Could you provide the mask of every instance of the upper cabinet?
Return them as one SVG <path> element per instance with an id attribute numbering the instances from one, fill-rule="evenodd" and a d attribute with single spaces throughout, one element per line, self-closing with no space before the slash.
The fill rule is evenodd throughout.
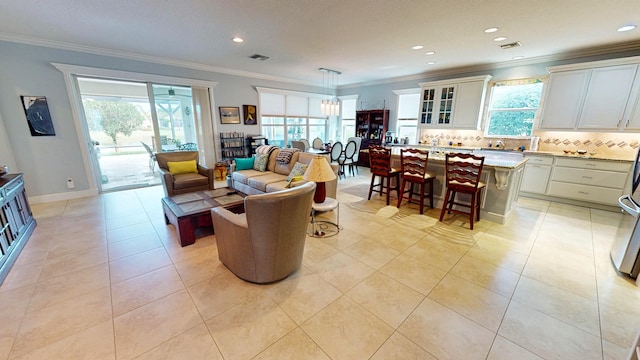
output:
<path id="1" fill-rule="evenodd" d="M 587 85 L 589 72 L 588 70 L 581 70 L 577 71 L 573 71 L 554 73 L 551 74 L 545 91 L 540 127 L 544 129 L 572 129 L 576 126 L 576 121 L 579 115 Z"/>
<path id="2" fill-rule="evenodd" d="M 419 115 L 419 127 L 430 128 L 478 129 L 482 112 L 487 84 L 491 75 L 480 76 L 421 83 L 421 93 Z"/>
<path id="3" fill-rule="evenodd" d="M 640 115 L 634 109 L 638 101 L 638 90 L 640 86 L 640 76 L 638 72 L 640 58 L 629 58 L 625 60 L 632 63 L 608 66 L 612 61 L 598 62 L 549 68 L 551 73 L 548 85 L 545 92 L 540 125 L 541 129 L 606 131 L 625 130 L 640 130 Z"/>

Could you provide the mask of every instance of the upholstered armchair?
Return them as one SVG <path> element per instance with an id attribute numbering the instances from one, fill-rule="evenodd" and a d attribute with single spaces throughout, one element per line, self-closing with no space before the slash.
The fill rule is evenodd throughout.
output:
<path id="1" fill-rule="evenodd" d="M 257 195 L 250 195 L 245 198 L 245 214 L 235 214 L 221 207 L 212 208 L 211 213 L 219 259 L 230 271 L 240 278 L 253 283 L 269 283 L 283 279 L 301 267 L 306 236 L 316 184 L 311 181 L 300 186 L 280 191 Z"/>
<path id="2" fill-rule="evenodd" d="M 155 155 L 159 168 L 161 174 L 161 178 L 166 196 L 172 196 L 190 192 L 214 189 L 214 170 L 198 164 L 199 155 L 198 151 L 177 151 L 173 152 L 162 152 Z M 195 167 L 189 167 L 189 164 L 194 165 L 189 162 L 195 161 Z"/>

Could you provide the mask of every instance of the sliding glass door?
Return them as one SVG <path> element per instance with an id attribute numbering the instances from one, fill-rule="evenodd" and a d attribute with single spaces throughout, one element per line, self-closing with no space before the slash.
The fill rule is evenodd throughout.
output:
<path id="1" fill-rule="evenodd" d="M 160 146 L 161 151 L 174 151 L 178 149 L 193 150 L 197 149 L 197 139 L 195 131 L 195 124 L 193 116 L 193 107 L 192 92 L 190 87 L 174 86 L 155 84 L 150 84 L 157 118 L 157 128 L 159 136 L 159 145 L 153 138 L 154 150 Z"/>
<path id="2" fill-rule="evenodd" d="M 173 86 L 130 81 L 77 77 L 84 113 L 90 148 L 89 152 L 101 192 L 113 191 L 161 184 L 154 156 L 154 152 L 198 149 L 193 118 L 191 88 L 183 86 Z"/>

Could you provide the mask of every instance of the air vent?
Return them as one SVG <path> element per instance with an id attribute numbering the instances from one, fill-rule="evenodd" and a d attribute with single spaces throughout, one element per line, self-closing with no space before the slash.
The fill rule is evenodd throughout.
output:
<path id="1" fill-rule="evenodd" d="M 249 57 L 252 59 L 257 60 L 264 61 L 270 58 L 270 57 L 258 54 L 255 54 Z"/>
<path id="2" fill-rule="evenodd" d="M 498 45 L 503 49 L 508 49 L 518 47 L 520 47 L 522 44 L 518 41 L 515 42 L 506 44 Z"/>

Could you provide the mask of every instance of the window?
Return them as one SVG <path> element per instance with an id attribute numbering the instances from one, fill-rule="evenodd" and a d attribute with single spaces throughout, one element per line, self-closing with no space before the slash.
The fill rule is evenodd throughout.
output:
<path id="1" fill-rule="evenodd" d="M 532 133 L 534 120 L 540 101 L 543 85 L 543 79 L 530 79 L 514 80 L 494 83 L 491 89 L 491 98 L 487 116 L 487 123 L 485 135 L 489 137 L 493 136 L 498 137 L 530 137 Z"/>
<path id="2" fill-rule="evenodd" d="M 402 90 L 394 91 L 394 93 L 398 95 L 398 114 L 395 138 L 400 139 L 409 138 L 411 143 L 415 143 L 418 138 L 417 126 L 418 124 L 418 114 L 420 98 L 420 89 L 408 89 L 406 90 Z"/>
<path id="3" fill-rule="evenodd" d="M 327 119 L 320 114 L 320 97 L 316 97 L 311 94 L 263 88 L 258 88 L 260 96 L 262 135 L 268 139 L 270 145 L 275 145 L 281 147 L 286 147 L 294 140 L 306 139 L 311 142 L 314 138 L 318 137 L 326 141 L 327 137 Z"/>
<path id="4" fill-rule="evenodd" d="M 356 98 L 350 98 L 348 99 L 341 99 L 342 107 L 342 120 L 341 124 L 342 130 L 342 137 L 341 137 L 343 144 L 346 144 L 348 138 L 356 136 L 355 131 L 356 104 Z"/>

